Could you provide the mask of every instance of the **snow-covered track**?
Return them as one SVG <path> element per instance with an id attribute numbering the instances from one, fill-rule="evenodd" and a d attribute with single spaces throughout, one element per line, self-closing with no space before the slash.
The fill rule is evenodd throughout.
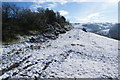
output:
<path id="1" fill-rule="evenodd" d="M 73 29 L 73 30 L 66 32 L 68 33 L 62 34 L 55 40 L 50 40 L 46 43 L 40 44 L 42 43 L 24 43 L 14 44 L 9 46 L 5 48 L 3 47 L 3 55 L 1 56 L 3 60 L 3 64 L 1 65 L 1 70 L 5 69 L 9 69 L 9 67 L 16 63 L 18 63 L 24 59 L 25 59 L 20 65 L 9 70 L 5 71 L 3 75 L 1 75 L 1 78 L 11 77 L 14 78 L 22 78 L 20 77 L 29 78 L 33 78 L 37 77 L 42 78 L 87 78 L 110 78 L 108 77 L 114 78 L 118 77 L 118 69 L 117 71 L 118 63 L 118 41 L 116 40 L 97 35 L 93 33 L 87 32 L 77 29 Z M 30 56 L 28 55 L 32 55 L 27 59 L 24 58 L 28 56 Z"/>

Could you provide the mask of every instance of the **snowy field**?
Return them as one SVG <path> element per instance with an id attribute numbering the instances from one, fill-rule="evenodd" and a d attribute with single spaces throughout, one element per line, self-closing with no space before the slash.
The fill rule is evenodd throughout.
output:
<path id="1" fill-rule="evenodd" d="M 9 77 L 16 78 L 24 77 L 25 78 L 34 78 L 36 75 L 36 77 L 45 78 L 71 78 L 117 78 L 118 76 L 118 69 L 117 71 L 118 63 L 118 57 L 117 59 L 118 53 L 118 41 L 113 39 L 107 38 L 93 33 L 87 32 L 83 32 L 82 30 L 78 29 L 73 29 L 73 30 L 66 32 L 68 33 L 62 34 L 55 40 L 50 40 L 43 43 L 35 43 L 25 42 L 11 45 L 5 46 L 1 46 L 3 47 L 3 51 L 2 55 L 0 55 L 1 58 L 0 63 L 2 63 L 0 66 L 0 70 L 3 72 L 1 76 L 0 75 L 1 80 L 3 78 Z"/>

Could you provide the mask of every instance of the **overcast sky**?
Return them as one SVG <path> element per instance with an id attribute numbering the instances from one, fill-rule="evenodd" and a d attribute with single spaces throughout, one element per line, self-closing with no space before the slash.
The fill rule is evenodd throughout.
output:
<path id="1" fill-rule="evenodd" d="M 80 23 L 95 22 L 118 22 L 118 3 L 116 1 L 118 0 L 115 0 L 113 3 L 112 0 L 104 0 L 104 3 L 103 1 L 99 2 L 98 2 L 94 0 L 94 1 L 92 0 L 91 2 L 87 0 L 78 0 L 71 2 L 73 1 L 69 2 L 64 0 L 58 0 L 61 2 L 45 2 L 45 0 L 43 1 L 44 0 L 34 2 L 30 2 L 31 1 L 29 0 L 29 2 L 24 2 L 22 0 L 18 0 L 21 2 L 15 2 L 15 1 L 16 0 L 12 0 L 10 1 L 14 1 L 14 4 L 15 4 L 20 7 L 26 7 L 31 9 L 35 11 L 36 11 L 37 8 L 45 8 L 54 9 L 52 10 L 60 12 L 60 14 L 66 17 L 70 22 L 75 23 Z M 76 2 L 79 1 L 81 2 Z M 4 0 L 6 1 L 8 0 Z"/>

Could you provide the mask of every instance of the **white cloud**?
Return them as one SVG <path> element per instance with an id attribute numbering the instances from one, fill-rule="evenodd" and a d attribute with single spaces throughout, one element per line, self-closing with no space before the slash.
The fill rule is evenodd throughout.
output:
<path id="1" fill-rule="evenodd" d="M 59 0 L 58 2 L 61 4 L 65 4 L 69 1 L 65 0 Z"/>
<path id="2" fill-rule="evenodd" d="M 65 15 L 70 14 L 66 11 L 62 10 L 57 12 L 61 13 L 59 14 L 61 15 Z"/>
<path id="3" fill-rule="evenodd" d="M 51 9 L 51 8 L 55 8 L 57 5 L 57 3 L 53 2 L 55 3 L 49 4 L 46 6 Z"/>
<path id="4" fill-rule="evenodd" d="M 60 3 L 65 2 L 119 2 L 119 0 L 1 0 L 4 2 L 43 2 L 41 1 L 48 2 L 62 2 Z"/>
<path id="5" fill-rule="evenodd" d="M 66 4 L 68 2 L 66 1 L 62 2 L 59 3 L 61 4 Z"/>
<path id="6" fill-rule="evenodd" d="M 100 15 L 100 13 L 92 13 L 86 16 L 86 17 L 83 17 L 81 18 L 81 17 L 74 17 L 74 19 L 76 19 L 79 22 L 85 23 L 85 22 L 100 22 L 101 20 L 100 18 L 105 18 L 102 15 Z M 99 18 L 99 17 L 101 17 Z"/>
<path id="7" fill-rule="evenodd" d="M 105 3 L 106 2 L 119 2 L 119 0 L 105 0 Z M 101 0 L 103 1 L 104 1 L 104 0 Z"/>
<path id="8" fill-rule="evenodd" d="M 88 0 L 72 0 L 76 2 L 87 2 Z M 90 1 L 90 0 L 89 1 Z"/>
<path id="9" fill-rule="evenodd" d="M 71 2 L 73 1 L 65 0 L 43 0 L 46 2 L 57 2 L 61 4 L 66 4 L 67 2 Z"/>
<path id="10" fill-rule="evenodd" d="M 36 3 L 32 5 L 29 7 L 30 9 L 37 12 L 37 8 L 41 8 L 42 6 L 40 4 Z"/>
<path id="11" fill-rule="evenodd" d="M 35 4 L 31 6 L 30 7 L 30 8 L 35 9 L 42 7 L 43 6 L 37 5 L 39 4 Z"/>
<path id="12" fill-rule="evenodd" d="M 83 23 L 88 22 L 90 21 L 86 18 L 74 17 L 74 19 L 78 22 Z"/>
<path id="13" fill-rule="evenodd" d="M 99 17 L 100 15 L 100 13 L 93 13 L 89 15 L 86 17 L 89 19 L 96 17 Z"/>
<path id="14" fill-rule="evenodd" d="M 41 1 L 36 1 L 36 3 L 41 4 L 45 3 L 45 1 L 43 0 L 39 0 Z"/>
<path id="15" fill-rule="evenodd" d="M 80 2 L 119 2 L 119 0 L 73 0 L 71 1 Z"/>

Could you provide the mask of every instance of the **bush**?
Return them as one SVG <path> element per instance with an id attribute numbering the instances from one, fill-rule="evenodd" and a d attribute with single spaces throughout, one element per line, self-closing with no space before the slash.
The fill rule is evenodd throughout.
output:
<path id="1" fill-rule="evenodd" d="M 56 12 L 56 13 L 52 10 L 40 8 L 37 9 L 37 12 L 32 11 L 29 9 L 24 9 L 16 6 L 16 5 L 9 3 L 11 4 L 7 3 L 3 3 L 2 6 L 2 14 L 3 14 L 2 18 L 3 24 L 2 23 L 3 29 L 2 27 L 3 35 L 2 33 L 3 41 L 3 42 L 10 41 L 13 39 L 18 39 L 17 36 L 20 35 L 29 35 L 33 34 L 31 32 L 35 31 L 39 31 L 39 33 L 53 33 L 55 34 L 61 32 L 65 32 L 65 30 L 69 30 L 70 29 L 66 29 L 65 25 L 69 25 L 70 23 L 67 21 L 66 20 L 64 16 L 61 16 L 59 12 Z"/>

